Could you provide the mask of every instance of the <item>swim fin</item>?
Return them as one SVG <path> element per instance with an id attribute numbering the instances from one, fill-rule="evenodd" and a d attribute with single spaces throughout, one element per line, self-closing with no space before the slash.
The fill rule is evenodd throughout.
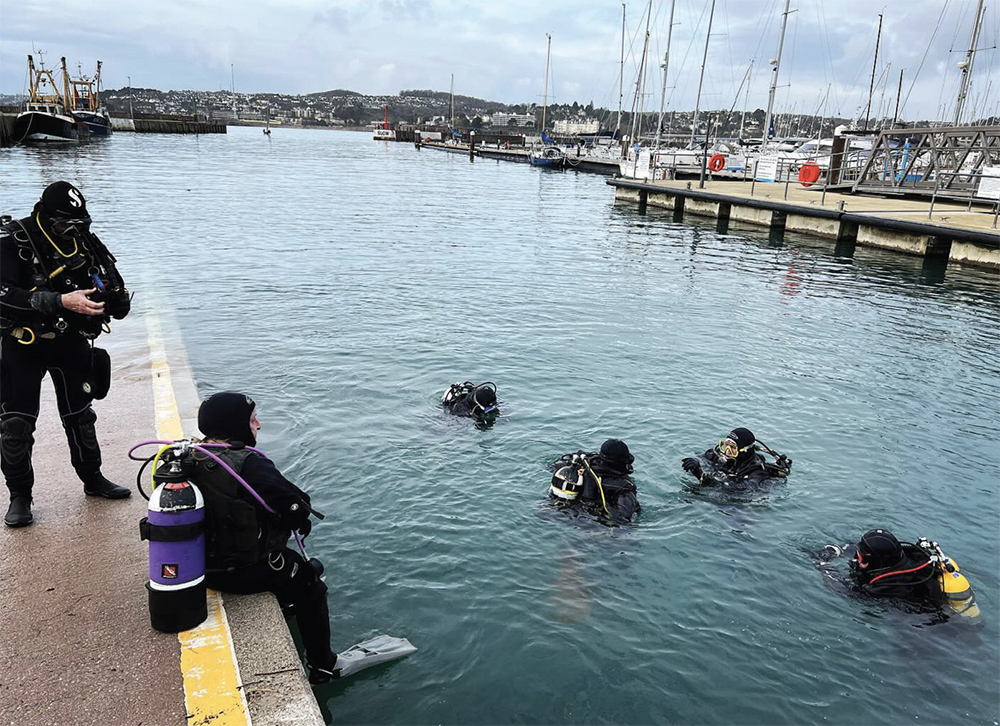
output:
<path id="1" fill-rule="evenodd" d="M 338 654 L 334 672 L 334 678 L 343 678 L 370 667 L 386 662 L 398 659 L 416 651 L 415 647 L 405 638 L 401 638 L 385 635 L 379 635 L 354 645 Z"/>

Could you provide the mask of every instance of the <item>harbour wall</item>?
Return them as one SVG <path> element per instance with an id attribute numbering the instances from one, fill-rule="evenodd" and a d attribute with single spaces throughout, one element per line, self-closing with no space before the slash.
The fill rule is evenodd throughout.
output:
<path id="1" fill-rule="evenodd" d="M 743 222 L 767 227 L 773 232 L 796 231 L 834 239 L 839 243 L 886 249 L 907 254 L 1000 269 L 1000 232 L 990 225 L 996 223 L 996 216 L 983 212 L 962 226 L 950 225 L 941 221 L 926 222 L 898 217 L 912 211 L 898 200 L 829 194 L 833 208 L 818 207 L 816 198 L 792 202 L 748 196 L 744 193 L 724 193 L 688 188 L 681 183 L 653 184 L 615 178 L 606 183 L 615 187 L 616 200 L 634 202 L 643 213 L 648 207 L 672 210 L 674 220 L 679 221 L 687 214 L 718 219 L 720 228 L 727 229 L 730 222 Z M 956 205 L 954 209 L 940 205 L 936 208 L 943 221 L 967 212 L 964 206 Z M 844 211 L 845 198 L 860 211 Z"/>
<path id="2" fill-rule="evenodd" d="M 197 116 L 135 114 L 131 117 L 111 117 L 113 131 L 144 133 L 191 134 L 227 133 L 226 123 L 215 119 L 204 119 Z"/>

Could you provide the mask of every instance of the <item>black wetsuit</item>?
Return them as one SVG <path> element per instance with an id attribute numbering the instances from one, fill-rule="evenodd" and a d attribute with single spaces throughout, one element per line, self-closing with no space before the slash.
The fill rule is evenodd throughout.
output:
<path id="1" fill-rule="evenodd" d="M 936 565 L 930 561 L 930 555 L 919 546 L 907 543 L 901 543 L 902 553 L 900 560 L 891 566 L 877 569 L 855 567 L 852 560 L 851 575 L 859 591 L 869 596 L 907 599 L 917 601 L 940 603 L 945 599 L 938 576 L 939 571 Z"/>
<path id="2" fill-rule="evenodd" d="M 902 552 L 899 560 L 890 566 L 875 569 L 858 567 L 856 557 L 857 545 L 845 545 L 841 547 L 829 546 L 817 552 L 809 551 L 817 568 L 828 577 L 828 584 L 868 597 L 895 599 L 917 604 L 940 605 L 947 600 L 940 586 L 938 566 L 930 560 L 929 554 L 919 546 L 901 542 Z M 850 572 L 846 576 L 834 566 L 833 560 L 841 557 L 850 558 Z"/>
<path id="3" fill-rule="evenodd" d="M 320 578 L 320 573 L 297 551 L 286 546 L 292 530 L 309 533 L 309 496 L 285 478 L 268 458 L 243 450 L 213 450 L 240 475 L 276 513 L 267 512 L 249 492 L 210 458 L 199 463 L 193 479 L 204 495 L 206 512 L 206 585 L 225 592 L 244 594 L 271 591 L 289 614 L 296 618 L 310 665 L 324 668 L 333 666 L 334 656 L 330 646 L 330 627 L 326 585 Z"/>
<path id="4" fill-rule="evenodd" d="M 91 406 L 96 390 L 105 389 L 110 379 L 110 363 L 105 353 L 94 350 L 92 342 L 111 318 L 123 319 L 130 310 L 129 295 L 115 266 L 115 259 L 93 233 L 83 231 L 72 241 L 65 241 L 48 232 L 53 244 L 36 222 L 37 211 L 25 219 L 9 222 L 0 227 L 0 328 L 2 332 L 0 359 L 0 440 L 3 473 L 12 496 L 31 496 L 34 478 L 31 460 L 42 380 L 47 372 L 52 378 L 58 409 L 68 440 L 72 465 L 85 483 L 101 470 L 101 454 L 95 427 L 97 417 Z M 62 309 L 60 299 L 64 293 L 96 287 L 95 273 L 105 289 L 90 296 L 92 300 L 105 302 L 105 314 L 100 316 L 85 316 Z"/>
<path id="5" fill-rule="evenodd" d="M 579 503 L 594 515 L 607 516 L 617 523 L 631 522 L 641 509 L 637 496 L 637 488 L 627 471 L 606 460 L 598 453 L 578 451 L 574 454 L 566 454 L 554 463 L 549 469 L 554 472 L 565 466 L 570 466 L 578 469 L 583 467 L 582 463 L 573 461 L 573 456 L 585 456 L 594 474 L 601 479 L 599 484 L 585 467 L 583 481 L 583 488 L 576 499 L 566 503 L 571 505 Z"/>
<path id="6" fill-rule="evenodd" d="M 685 469 L 698 477 L 700 485 L 727 488 L 744 491 L 752 491 L 767 488 L 790 473 L 791 463 L 787 458 L 782 457 L 777 463 L 766 460 L 762 454 L 751 450 L 743 452 L 735 459 L 727 459 L 713 447 L 700 456 L 685 460 Z M 687 464 L 692 460 L 697 461 L 697 467 Z"/>

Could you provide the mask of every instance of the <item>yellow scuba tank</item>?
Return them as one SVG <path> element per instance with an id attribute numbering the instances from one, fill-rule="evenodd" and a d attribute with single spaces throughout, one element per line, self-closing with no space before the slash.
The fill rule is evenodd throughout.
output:
<path id="1" fill-rule="evenodd" d="M 937 542 L 929 541 L 923 537 L 918 540 L 919 546 L 929 553 L 932 562 L 936 566 L 938 580 L 947 605 L 957 614 L 969 618 L 975 618 L 980 615 L 980 611 L 975 601 L 974 594 L 967 578 L 960 570 L 957 564 L 949 557 L 945 556 Z"/>

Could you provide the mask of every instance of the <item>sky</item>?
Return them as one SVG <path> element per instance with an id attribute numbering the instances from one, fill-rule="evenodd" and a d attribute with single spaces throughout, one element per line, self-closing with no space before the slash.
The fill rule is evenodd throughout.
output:
<path id="1" fill-rule="evenodd" d="M 396 94 L 405 89 L 448 90 L 454 74 L 454 93 L 507 103 L 574 103 L 629 110 L 635 103 L 648 14 L 650 40 L 644 92 L 638 93 L 645 109 L 689 110 L 695 108 L 706 40 L 708 44 L 700 109 L 766 109 L 785 0 L 716 0 L 710 37 L 707 32 L 711 0 L 675 0 L 674 22 L 670 25 L 671 0 L 625 4 L 625 61 L 622 65 L 622 3 L 618 0 L 497 0 L 486 2 L 423 0 L 75 0 L 0 0 L 0 94 L 18 94 L 27 90 L 26 55 L 41 49 L 50 68 L 65 54 L 71 72 L 92 75 L 97 59 L 103 60 L 103 87 L 122 88 L 129 84 L 163 90 L 221 90 L 305 94 L 340 88 L 367 94 Z M 775 112 L 865 118 L 875 65 L 875 85 L 869 115 L 893 115 L 902 71 L 901 119 L 952 119 L 978 0 L 791 0 L 774 103 Z M 963 118 L 1000 114 L 1000 0 L 987 0 Z M 660 65 L 667 49 L 668 29 L 672 31 L 665 95 Z M 549 85 L 545 94 L 547 33 L 552 34 Z M 880 13 L 883 20 L 876 64 L 875 55 Z"/>

